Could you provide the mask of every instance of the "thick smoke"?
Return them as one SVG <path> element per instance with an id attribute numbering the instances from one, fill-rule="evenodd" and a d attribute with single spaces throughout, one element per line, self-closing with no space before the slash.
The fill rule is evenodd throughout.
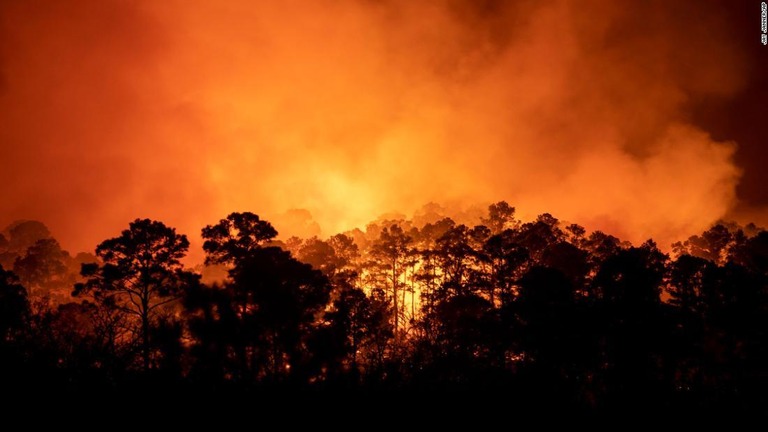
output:
<path id="1" fill-rule="evenodd" d="M 100 240 L 114 235 L 135 217 L 155 217 L 196 238 L 199 228 L 234 211 L 255 211 L 289 232 L 294 221 L 306 232 L 318 230 L 300 209 L 309 210 L 326 235 L 362 224 L 389 210 L 410 213 L 429 201 L 467 205 L 507 199 L 529 218 L 542 211 L 637 241 L 653 236 L 663 244 L 701 230 L 735 206 L 735 189 L 740 173 L 732 160 L 735 143 L 714 141 L 703 127 L 689 121 L 690 102 L 710 95 L 727 98 L 744 86 L 743 58 L 729 37 L 718 7 L 691 2 L 558 1 L 553 3 L 488 1 L 327 1 L 179 1 L 175 2 L 7 1 L 0 4 L 0 139 L 1 223 L 22 218 L 44 220 L 66 248 L 90 250 Z"/>

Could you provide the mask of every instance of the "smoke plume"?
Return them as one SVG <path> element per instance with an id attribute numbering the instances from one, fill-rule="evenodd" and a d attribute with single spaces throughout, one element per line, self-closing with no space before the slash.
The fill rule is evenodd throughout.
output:
<path id="1" fill-rule="evenodd" d="M 329 234 L 363 224 L 387 211 L 411 213 L 429 201 L 465 205 L 507 200 L 526 218 L 544 212 L 638 242 L 652 236 L 663 245 L 701 230 L 733 209 L 740 170 L 732 160 L 737 143 L 712 140 L 704 126 L 690 121 L 691 104 L 705 96 L 728 98 L 745 86 L 744 58 L 730 38 L 718 5 L 696 2 L 557 1 L 553 2 L 357 0 L 323 1 L 10 1 L 0 3 L 0 147 L 0 213 L 5 223 L 21 218 L 43 220 L 67 248 L 90 251 L 98 241 L 115 235 L 136 217 L 157 218 L 196 238 L 201 227 L 235 211 L 255 211 L 289 234 L 296 220 L 303 232 Z"/>

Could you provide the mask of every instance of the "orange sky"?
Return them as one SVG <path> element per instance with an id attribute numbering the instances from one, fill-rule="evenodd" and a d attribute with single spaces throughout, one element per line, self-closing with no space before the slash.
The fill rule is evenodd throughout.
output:
<path id="1" fill-rule="evenodd" d="M 464 206 L 507 199 L 526 218 L 544 212 L 638 242 L 652 236 L 664 244 L 700 231 L 719 218 L 732 214 L 738 202 L 737 186 L 744 170 L 733 158 L 739 144 L 727 136 L 715 138 L 692 114 L 700 101 L 727 101 L 745 91 L 753 78 L 751 60 L 731 31 L 734 26 L 716 2 L 669 2 L 557 1 L 553 2 L 333 0 L 307 1 L 7 1 L 0 3 L 0 183 L 0 225 L 22 218 L 42 220 L 69 250 L 92 250 L 97 242 L 115 235 L 137 216 L 159 219 L 196 239 L 200 228 L 234 211 L 255 211 L 289 233 L 306 234 L 313 230 L 296 228 L 303 214 L 290 209 L 308 209 L 325 236 L 370 221 L 386 211 L 410 213 L 430 201 Z"/>

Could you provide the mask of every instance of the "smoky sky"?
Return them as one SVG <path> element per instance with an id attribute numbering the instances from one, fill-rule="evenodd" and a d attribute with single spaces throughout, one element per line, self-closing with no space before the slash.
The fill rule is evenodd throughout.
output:
<path id="1" fill-rule="evenodd" d="M 0 213 L 3 224 L 19 219 L 43 220 L 66 248 L 83 251 L 116 234 L 137 216 L 159 219 L 196 239 L 200 228 L 235 211 L 253 211 L 273 221 L 284 234 L 330 234 L 364 224 L 385 212 L 411 213 L 429 201 L 462 207 L 507 200 L 526 218 L 544 212 L 638 242 L 654 236 L 662 245 L 700 231 L 720 218 L 762 218 L 768 198 L 762 190 L 765 134 L 757 124 L 765 93 L 765 48 L 759 44 L 759 2 L 469 1 L 112 1 L 6 1 L 0 3 Z"/>

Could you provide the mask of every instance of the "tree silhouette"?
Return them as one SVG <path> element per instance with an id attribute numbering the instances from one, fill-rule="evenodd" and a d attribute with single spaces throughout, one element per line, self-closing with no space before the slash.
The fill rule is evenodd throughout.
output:
<path id="1" fill-rule="evenodd" d="M 475 251 L 471 243 L 470 235 L 471 229 L 464 225 L 459 225 L 452 228 L 442 235 L 436 242 L 435 251 L 439 266 L 444 274 L 441 289 L 444 293 L 443 297 L 463 294 L 463 290 L 467 285 L 468 280 L 470 276 L 472 261 L 475 257 Z"/>
<path id="2" fill-rule="evenodd" d="M 584 408 L 595 414 L 645 406 L 657 409 L 765 408 L 768 396 L 768 231 L 724 222 L 674 245 L 669 256 L 652 241 L 636 246 L 599 231 L 592 232 L 544 213 L 526 224 L 515 219 L 514 208 L 503 201 L 490 206 L 486 215 L 458 224 L 431 207 L 420 214 L 421 228 L 412 220 L 380 220 L 365 227 L 325 238 L 277 240 L 273 225 L 252 213 L 234 213 L 202 230 L 207 263 L 220 271 L 204 285 L 199 274 L 184 270 L 181 261 L 190 246 L 185 236 L 157 221 L 137 218 L 121 235 L 98 244 L 95 257 L 82 253 L 71 259 L 39 222 L 14 223 L 0 238 L 0 259 L 14 263 L 17 273 L 0 269 L 0 384 L 88 390 L 100 394 L 105 388 L 130 390 L 138 375 L 144 384 L 170 389 L 214 391 L 242 390 L 271 395 L 277 390 L 320 392 L 339 389 L 374 393 L 383 389 L 409 392 L 434 390 L 460 397 L 494 389 L 513 407 Z M 42 294 L 48 288 L 72 286 L 74 265 L 83 265 L 75 293 L 88 298 L 30 307 L 25 284 Z"/>
<path id="3" fill-rule="evenodd" d="M 18 337 L 19 333 L 23 328 L 29 316 L 29 303 L 26 290 L 19 282 L 18 278 L 13 272 L 5 270 L 0 265 L 0 345 L 13 341 Z"/>
<path id="4" fill-rule="evenodd" d="M 255 354 L 261 361 L 261 366 L 268 366 L 270 375 L 276 379 L 285 373 L 287 368 L 294 368 L 293 374 L 298 373 L 305 353 L 301 349 L 306 337 L 312 332 L 316 314 L 323 311 L 329 299 L 330 287 L 326 278 L 318 271 L 292 258 L 289 253 L 274 247 L 269 247 L 255 251 L 238 265 L 234 273 L 231 287 L 234 296 L 240 305 L 239 317 L 246 333 L 248 346 L 255 349 Z"/>
<path id="5" fill-rule="evenodd" d="M 520 290 L 514 306 L 519 320 L 517 338 L 524 353 L 528 369 L 540 388 L 548 392 L 550 397 L 563 396 L 571 391 L 581 377 L 577 375 L 584 365 L 580 359 L 579 353 L 591 349 L 580 337 L 581 323 L 575 299 L 575 292 L 572 280 L 558 269 L 536 266 L 530 269 L 520 280 Z"/>
<path id="6" fill-rule="evenodd" d="M 660 292 L 667 270 L 667 256 L 660 251 L 653 242 L 647 242 L 641 246 L 621 250 L 604 261 L 594 279 L 598 301 L 594 313 L 599 316 L 607 366 L 606 378 L 607 384 L 616 397 L 614 403 L 645 403 L 651 398 L 663 381 L 659 353 L 663 351 L 664 342 L 669 334 L 669 323 L 663 318 Z"/>
<path id="7" fill-rule="evenodd" d="M 673 248 L 677 254 L 687 254 L 699 257 L 713 262 L 717 264 L 723 264 L 728 260 L 729 250 L 733 245 L 733 241 L 737 238 L 724 224 L 717 224 L 700 235 L 694 235 L 684 242 L 674 243 Z"/>
<path id="8" fill-rule="evenodd" d="M 189 293 L 199 296 L 186 302 L 193 307 L 196 303 L 199 312 L 191 327 L 202 344 L 200 348 L 213 355 L 212 360 L 230 364 L 234 369 L 234 375 L 245 381 L 258 381 L 262 380 L 281 381 L 285 378 L 294 377 L 300 380 L 308 374 L 306 367 L 310 356 L 303 348 L 319 322 L 315 317 L 324 311 L 329 300 L 330 286 L 326 277 L 310 266 L 293 259 L 289 253 L 276 247 L 260 247 L 249 251 L 247 256 L 242 254 L 230 273 L 231 278 L 222 289 L 201 287 L 202 291 Z"/>
<path id="9" fill-rule="evenodd" d="M 248 212 L 242 213 L 234 212 L 214 225 L 209 225 L 202 229 L 202 236 L 204 240 L 203 248 L 206 253 L 206 264 L 222 264 L 226 263 L 232 265 L 241 260 L 246 258 L 256 249 L 277 236 L 277 232 L 269 222 L 260 219 L 258 215 Z"/>
<path id="10" fill-rule="evenodd" d="M 510 302 L 515 295 L 514 290 L 517 281 L 522 275 L 529 263 L 530 257 L 528 249 L 519 243 L 518 230 L 507 229 L 498 234 L 491 236 L 482 246 L 482 256 L 489 262 L 488 279 L 485 288 L 492 304 L 496 305 L 498 297 L 502 306 Z"/>
<path id="11" fill-rule="evenodd" d="M 0 264 L 0 383 L 7 392 L 10 385 L 18 384 L 19 377 L 23 370 L 25 363 L 23 348 L 23 340 L 30 317 L 30 309 L 26 291 L 23 286 L 19 284 L 18 279 L 11 271 L 4 270 Z"/>
<path id="12" fill-rule="evenodd" d="M 678 257 L 671 265 L 670 282 L 669 290 L 671 304 L 679 308 L 689 314 L 703 314 L 704 302 L 702 289 L 708 276 L 711 272 L 712 268 L 715 264 L 710 260 L 686 254 Z"/>
<path id="13" fill-rule="evenodd" d="M 51 234 L 47 227 L 39 221 L 23 220 L 12 223 L 5 229 L 4 242 L 0 241 L 0 243 L 4 243 L 4 247 L 0 247 L 0 264 L 9 269 L 13 267 L 15 259 L 24 255 L 27 249 L 33 245 L 39 240 L 51 238 Z"/>
<path id="14" fill-rule="evenodd" d="M 210 354 L 210 359 L 232 365 L 234 375 L 247 382 L 267 380 L 278 382 L 288 378 L 299 381 L 308 378 L 312 355 L 304 349 L 320 322 L 317 317 L 326 309 L 330 296 L 331 286 L 327 277 L 307 264 L 300 262 L 279 247 L 264 245 L 278 234 L 271 225 L 253 213 L 233 213 L 215 225 L 205 227 L 201 233 L 205 241 L 206 261 L 210 263 L 225 263 L 230 266 L 229 278 L 221 288 L 200 288 L 191 292 L 197 298 L 190 298 L 186 303 L 197 308 L 192 328 L 200 340 L 200 349 Z M 309 254 L 330 265 L 326 270 L 335 272 L 335 265 L 329 264 L 338 261 L 331 257 L 333 250 L 327 243 L 314 240 L 309 247 L 321 251 Z"/>
<path id="15" fill-rule="evenodd" d="M 6 229 L 9 234 L 9 249 L 19 254 L 24 253 L 28 248 L 41 239 L 51 238 L 51 234 L 47 227 L 42 222 L 31 220 L 17 221 L 12 224 Z"/>
<path id="16" fill-rule="evenodd" d="M 27 249 L 25 254 L 16 259 L 14 265 L 14 271 L 28 290 L 30 295 L 35 294 L 44 294 L 52 289 L 70 287 L 74 282 L 74 275 L 68 274 L 68 265 L 71 258 L 67 252 L 62 250 L 56 239 L 48 238 L 39 240 Z"/>
<path id="17" fill-rule="evenodd" d="M 149 370 L 151 365 L 151 348 L 150 339 L 151 327 L 155 322 L 162 308 L 180 297 L 185 280 L 183 267 L 180 261 L 185 255 L 189 246 L 186 236 L 177 234 L 175 230 L 160 222 L 147 219 L 136 219 L 117 237 L 103 241 L 96 249 L 96 254 L 102 264 L 83 264 L 81 274 L 87 278 L 86 282 L 77 284 L 75 290 L 76 295 L 90 294 L 97 302 L 105 307 L 115 309 L 138 319 L 139 323 L 137 332 L 141 339 L 141 354 L 144 371 Z"/>
<path id="18" fill-rule="evenodd" d="M 489 205 L 487 218 L 481 218 L 482 224 L 489 228 L 492 234 L 498 234 L 507 229 L 514 229 L 518 227 L 519 223 L 515 218 L 515 213 L 516 209 L 504 201 Z"/>
<path id="19" fill-rule="evenodd" d="M 364 366 L 372 366 L 373 370 L 380 372 L 384 365 L 383 353 L 380 349 L 393 337 L 392 329 L 386 304 L 368 296 L 360 289 L 347 285 L 337 290 L 330 310 L 325 315 L 325 323 L 320 329 L 311 346 L 316 353 L 323 353 L 319 359 L 326 362 L 320 366 L 330 373 L 341 374 L 348 373 L 356 383 Z"/>
<path id="20" fill-rule="evenodd" d="M 437 242 L 442 236 L 456 225 L 454 221 L 449 218 L 443 218 L 432 223 L 425 224 L 416 234 L 414 241 L 419 260 L 419 265 L 414 278 L 419 284 L 421 305 L 421 319 L 419 325 L 420 330 L 424 333 L 423 337 L 431 340 L 434 336 L 435 323 L 431 319 L 434 315 L 434 308 L 439 295 L 439 290 L 442 284 L 442 272 L 440 268 L 436 248 Z"/>
<path id="21" fill-rule="evenodd" d="M 392 292 L 393 318 L 393 324 L 395 339 L 399 337 L 401 316 L 403 312 L 404 303 L 399 300 L 398 292 L 404 290 L 405 286 L 404 278 L 407 267 L 412 265 L 415 251 L 411 245 L 412 237 L 407 235 L 399 225 L 393 224 L 382 229 L 379 237 L 371 248 L 371 255 L 373 259 L 373 263 L 379 274 L 386 282 L 386 287 Z"/>

